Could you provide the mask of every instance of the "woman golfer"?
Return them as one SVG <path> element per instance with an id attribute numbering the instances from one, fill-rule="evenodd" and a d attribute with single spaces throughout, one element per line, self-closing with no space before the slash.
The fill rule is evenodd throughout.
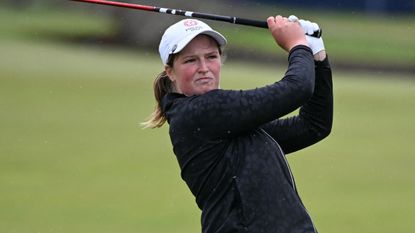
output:
<path id="1" fill-rule="evenodd" d="M 288 68 L 283 78 L 275 78 L 275 82 L 263 87 L 247 90 L 220 90 L 221 53 L 226 40 L 222 35 L 199 20 L 185 19 L 171 26 L 165 31 L 159 46 L 159 53 L 165 69 L 155 80 L 154 89 L 157 105 L 149 121 L 144 124 L 148 127 L 160 127 L 167 120 L 173 148 L 181 169 L 181 175 L 195 197 L 198 206 L 202 211 L 201 221 L 203 233 L 234 233 L 239 232 L 260 233 L 313 233 L 317 232 L 310 217 L 297 192 L 294 180 L 286 159 L 285 155 L 316 143 L 328 135 L 331 131 L 333 106 L 331 71 L 322 40 L 305 36 L 305 32 L 319 26 L 308 21 L 278 16 L 268 18 L 267 22 L 271 34 L 279 46 L 288 52 Z M 299 114 L 288 118 L 280 118 L 299 108 Z M 252 78 L 259 74 L 253 73 Z"/>

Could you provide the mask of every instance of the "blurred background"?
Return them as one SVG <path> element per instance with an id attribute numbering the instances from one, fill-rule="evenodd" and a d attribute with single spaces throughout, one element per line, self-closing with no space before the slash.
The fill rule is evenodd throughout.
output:
<path id="1" fill-rule="evenodd" d="M 163 68 L 157 53 L 160 37 L 167 26 L 181 19 L 182 17 L 67 1 L 37 0 L 5 0 L 0 5 L 0 233 L 51 232 L 98 232 L 181 233 L 200 232 L 200 213 L 190 192 L 180 177 L 180 172 L 171 147 L 167 126 L 154 130 L 142 129 L 140 125 L 154 109 L 152 81 Z M 415 162 L 413 146 L 415 135 L 415 1 L 404 0 L 318 1 L 230 1 L 143 1 L 128 2 L 264 20 L 271 15 L 295 15 L 318 22 L 323 29 L 323 36 L 333 69 L 335 100 L 334 124 L 332 134 L 319 144 L 288 156 L 300 193 L 320 232 L 348 233 L 352 232 L 403 233 L 414 232 L 413 217 L 415 213 L 415 174 L 412 167 Z M 230 42 L 226 49 L 227 59 L 223 68 L 221 87 L 225 89 L 247 89 L 269 84 L 281 78 L 286 68 L 287 55 L 275 45 L 267 30 L 205 20 L 210 25 L 224 34 Z"/>

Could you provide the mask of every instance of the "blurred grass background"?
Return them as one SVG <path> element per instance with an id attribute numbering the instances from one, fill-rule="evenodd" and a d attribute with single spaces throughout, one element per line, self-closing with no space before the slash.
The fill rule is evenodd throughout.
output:
<path id="1" fill-rule="evenodd" d="M 110 45 L 98 39 L 92 43 L 74 43 L 71 39 L 79 37 L 93 38 L 106 37 L 114 32 L 114 25 L 107 17 L 95 11 L 38 8 L 19 11 L 1 6 L 0 14 L 0 233 L 44 232 L 100 232 L 181 233 L 200 232 L 200 213 L 191 194 L 180 178 L 180 172 L 172 150 L 166 127 L 155 130 L 142 130 L 139 125 L 153 109 L 152 80 L 162 67 L 157 54 L 139 48 L 129 49 Z M 335 114 L 333 131 L 329 138 L 314 146 L 289 156 L 289 160 L 298 184 L 300 193 L 320 232 L 348 233 L 353 232 L 400 233 L 415 232 L 412 220 L 415 214 L 414 187 L 415 174 L 411 166 L 415 161 L 412 146 L 415 134 L 415 85 L 414 74 L 410 72 L 397 72 L 399 67 L 410 67 L 414 58 L 414 43 L 407 39 L 413 35 L 414 18 L 408 16 L 377 19 L 368 17 L 351 20 L 343 14 L 318 15 L 324 25 L 327 45 L 332 60 L 340 62 L 351 60 L 385 65 L 388 69 L 360 70 L 334 69 L 335 99 Z M 230 57 L 223 68 L 222 88 L 229 89 L 250 88 L 270 83 L 283 76 L 285 64 L 272 65 L 234 60 Z M 249 44 L 252 50 L 274 51 L 277 57 L 286 57 L 284 53 L 277 49 L 263 30 L 237 28 L 222 28 L 234 46 L 229 46 L 229 52 Z"/>

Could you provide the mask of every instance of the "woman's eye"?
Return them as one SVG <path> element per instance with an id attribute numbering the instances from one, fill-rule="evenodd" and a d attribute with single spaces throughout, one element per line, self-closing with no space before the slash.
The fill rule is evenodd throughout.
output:
<path id="1" fill-rule="evenodd" d="M 207 57 L 210 59 L 215 59 L 219 56 L 215 55 L 211 55 Z"/>
<path id="2" fill-rule="evenodd" d="M 191 63 L 195 61 L 195 59 L 187 59 L 186 58 L 185 63 Z"/>

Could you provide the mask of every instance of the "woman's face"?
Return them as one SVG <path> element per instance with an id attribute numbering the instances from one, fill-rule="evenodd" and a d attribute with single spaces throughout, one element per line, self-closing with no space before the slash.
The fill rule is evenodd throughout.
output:
<path id="1" fill-rule="evenodd" d="M 217 43 L 213 38 L 205 35 L 198 35 L 176 56 L 172 67 L 168 66 L 165 67 L 166 73 L 175 85 L 176 91 L 187 96 L 196 95 L 200 95 L 212 90 L 219 88 L 221 64 L 221 57 Z"/>

